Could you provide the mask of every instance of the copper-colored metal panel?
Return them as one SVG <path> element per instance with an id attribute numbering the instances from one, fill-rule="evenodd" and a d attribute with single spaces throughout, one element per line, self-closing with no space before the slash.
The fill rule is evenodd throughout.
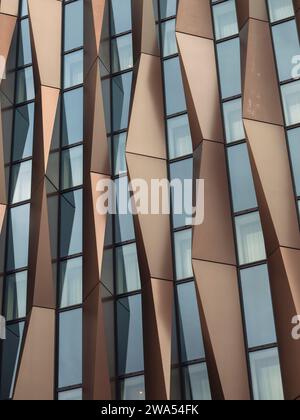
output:
<path id="1" fill-rule="evenodd" d="M 215 53 L 214 42 L 211 40 L 180 33 L 177 33 L 177 39 L 182 62 L 183 72 L 185 75 L 185 89 L 191 96 L 191 101 L 188 101 L 188 105 L 192 103 L 196 116 L 190 106 L 188 110 L 191 122 L 191 126 L 194 148 L 197 148 L 201 141 L 200 133 L 193 130 L 195 118 L 200 126 L 203 139 L 219 142 L 223 142 L 224 135 L 223 134 L 222 121 L 219 97 L 219 92 Z"/>
<path id="2" fill-rule="evenodd" d="M 110 378 L 108 366 L 108 358 L 105 335 L 104 317 L 101 296 L 101 288 L 99 282 L 98 285 L 84 301 L 83 308 L 83 389 L 83 398 L 86 400 L 111 400 L 111 395 Z"/>
<path id="3" fill-rule="evenodd" d="M 24 346 L 20 360 L 20 364 L 15 387 L 14 400 L 54 400 L 54 374 L 55 368 L 54 364 L 55 356 L 55 311 L 50 309 L 38 308 L 33 308 L 28 321 L 28 325 L 25 338 Z"/>
<path id="4" fill-rule="evenodd" d="M 138 68 L 138 73 L 133 97 L 126 152 L 165 159 L 167 159 L 165 135 L 162 76 L 160 58 L 148 55 L 142 54 Z"/>
<path id="5" fill-rule="evenodd" d="M 6 205 L 0 204 L 0 235 L 2 230 L 3 224 L 3 222 L 5 218 L 6 210 Z"/>
<path id="6" fill-rule="evenodd" d="M 55 88 L 51 88 L 43 86 L 41 86 L 40 94 L 41 96 L 41 102 L 42 116 L 41 114 L 42 122 L 42 128 L 43 142 L 42 144 L 43 148 L 43 153 L 38 154 L 38 159 L 44 163 L 44 172 L 42 176 L 46 173 L 47 169 L 49 155 L 56 121 L 58 106 L 59 102 L 60 90 Z"/>
<path id="7" fill-rule="evenodd" d="M 300 1 L 298 0 L 293 0 L 295 12 L 296 19 L 298 30 L 299 34 L 300 32 Z"/>
<path id="8" fill-rule="evenodd" d="M 61 45 L 62 35 L 61 31 L 62 25 L 62 2 L 50 0 L 28 0 L 28 8 L 29 12 L 32 36 L 32 44 L 34 52 L 33 56 L 36 61 L 37 59 L 37 69 L 39 76 L 41 85 L 57 88 L 60 88 L 61 82 Z"/>
<path id="9" fill-rule="evenodd" d="M 10 48 L 11 48 L 11 44 L 16 25 L 16 17 L 2 14 L 0 14 L 0 55 L 6 60 L 7 60 Z M 0 76 L 1 80 L 2 78 L 2 73 Z"/>
<path id="10" fill-rule="evenodd" d="M 286 400 L 294 400 L 300 397 L 300 386 L 299 382 L 300 368 L 299 351 L 300 353 L 300 341 L 293 338 L 292 331 L 295 325 L 291 323 L 295 316 L 300 314 L 300 285 L 299 281 L 300 275 L 300 250 L 296 250 L 280 248 L 269 258 L 269 263 L 270 279 L 274 306 L 280 359 L 284 392 Z"/>
<path id="11" fill-rule="evenodd" d="M 51 248 L 46 188 L 45 179 L 49 154 L 57 111 L 60 90 L 42 86 L 36 98 L 35 127 L 35 139 L 33 149 L 32 184 L 32 203 L 30 213 L 31 226 L 30 235 L 29 258 L 29 295 L 28 304 L 29 308 L 36 306 L 47 308 L 55 308 L 55 294 L 53 281 Z"/>
<path id="12" fill-rule="evenodd" d="M 85 71 L 84 73 L 86 77 L 91 67 L 99 56 L 100 51 L 101 37 L 104 21 L 105 8 L 108 7 L 108 2 L 105 0 L 88 0 L 84 2 L 84 34 L 85 56 Z"/>
<path id="13" fill-rule="evenodd" d="M 297 210 L 294 195 L 293 184 L 286 142 L 285 133 L 283 127 L 252 121 L 244 120 L 253 169 L 253 173 L 255 173 L 255 184 L 257 185 L 258 199 L 260 206 L 262 221 L 266 233 L 269 226 L 272 225 L 276 235 L 276 243 L 274 243 L 274 238 L 266 234 L 265 237 L 267 249 L 269 256 L 280 244 L 280 246 L 300 249 L 300 240 Z"/>
<path id="14" fill-rule="evenodd" d="M 236 260 L 231 211 L 227 173 L 225 151 L 223 145 L 215 142 L 203 141 L 198 173 L 196 178 L 205 180 L 205 212 L 203 225 L 194 226 L 193 249 L 193 259 L 205 260 L 220 263 L 236 265 Z"/>
<path id="15" fill-rule="evenodd" d="M 156 279 L 144 279 L 142 290 L 142 297 L 143 319 L 144 343 L 145 373 L 146 399 L 150 400 L 169 400 L 171 388 L 171 355 L 173 298 L 174 294 L 173 289 L 173 283 L 169 281 L 164 281 Z"/>
<path id="16" fill-rule="evenodd" d="M 84 124 L 85 140 L 86 145 L 85 150 L 85 158 L 87 171 L 105 175 L 110 175 L 110 170 L 109 153 L 107 137 L 107 132 L 105 124 L 104 107 L 103 101 L 100 71 L 99 60 L 96 60 L 90 71 L 85 83 L 85 120 Z"/>
<path id="17" fill-rule="evenodd" d="M 176 31 L 205 38 L 212 39 L 214 38 L 213 33 L 213 26 L 212 21 L 210 0 L 179 0 L 178 10 L 177 17 L 177 26 Z"/>
<path id="18" fill-rule="evenodd" d="M 211 379 L 212 394 L 227 400 L 250 400 L 250 395 L 247 365 L 239 291 L 237 273 L 236 267 L 202 261 L 193 260 L 193 264 L 198 292 L 198 297 L 202 310 L 203 330 L 209 374 L 213 372 Z"/>
<path id="19" fill-rule="evenodd" d="M 84 235 L 84 249 L 87 250 L 86 255 L 84 291 L 84 297 L 87 297 L 95 287 L 99 284 L 101 276 L 105 235 L 107 215 L 98 213 L 97 208 L 97 201 L 99 196 L 97 190 L 97 184 L 110 178 L 99 174 L 91 173 L 89 177 L 86 178 L 85 186 L 86 190 L 85 201 L 85 209 L 86 213 Z"/>
<path id="20" fill-rule="evenodd" d="M 7 15 L 18 16 L 19 6 L 19 0 L 1 0 L 0 9 L 0 13 L 6 14 Z"/>
<path id="21" fill-rule="evenodd" d="M 138 238 L 138 247 L 141 240 L 145 248 L 150 275 L 153 278 L 173 280 L 172 257 L 171 237 L 170 228 L 170 218 L 169 214 L 140 214 L 136 216 L 141 230 L 141 237 Z M 151 184 L 152 180 L 167 180 L 167 165 L 164 160 L 151 158 L 127 153 L 127 161 L 130 180 L 134 180 L 141 179 L 145 181 L 150 191 Z M 171 198 L 164 196 L 167 202 Z M 149 207 L 151 204 L 149 191 Z M 137 196 L 135 201 L 139 202 Z M 169 194 L 169 189 L 167 193 Z"/>
<path id="22" fill-rule="evenodd" d="M 250 19 L 255 19 L 263 21 L 268 22 L 268 15 L 266 1 L 264 0 L 238 0 L 236 3 L 238 21 L 240 30 L 242 29 L 246 22 Z"/>
<path id="23" fill-rule="evenodd" d="M 279 125 L 283 125 L 283 119 L 280 96 L 277 77 L 271 36 L 269 23 L 260 21 L 251 18 L 250 21 L 245 25 L 240 34 L 241 40 L 241 44 L 242 64 L 242 74 L 244 75 L 243 96 L 243 118 L 250 119 Z"/>
<path id="24" fill-rule="evenodd" d="M 133 40 L 133 48 L 134 64 L 138 59 L 141 54 L 145 54 L 155 56 L 160 56 L 158 44 L 157 34 L 154 15 L 153 2 L 148 0 L 132 0 L 132 18 Z"/>

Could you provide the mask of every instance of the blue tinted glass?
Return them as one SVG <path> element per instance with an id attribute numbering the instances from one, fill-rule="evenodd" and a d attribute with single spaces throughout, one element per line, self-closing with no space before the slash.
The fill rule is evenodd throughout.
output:
<path id="1" fill-rule="evenodd" d="M 269 282 L 268 270 L 266 264 L 241 271 L 241 276 L 244 306 L 247 331 L 248 343 L 249 348 L 252 348 L 275 343 L 277 341 L 274 322 L 272 301 Z"/>
<path id="2" fill-rule="evenodd" d="M 64 48 L 65 51 L 71 50 L 83 46 L 83 1 L 79 0 L 66 5 L 65 6 L 65 25 Z"/>
<path id="3" fill-rule="evenodd" d="M 82 380 L 82 309 L 64 312 L 59 315 L 59 387 L 64 387 L 81 384 Z"/>
<path id="4" fill-rule="evenodd" d="M 32 60 L 31 49 L 30 37 L 29 24 L 29 19 L 24 19 L 26 20 L 22 20 L 20 25 L 19 46 L 18 64 L 20 67 L 26 65 L 31 64 Z"/>
<path id="5" fill-rule="evenodd" d="M 234 96 L 241 94 L 241 80 L 240 57 L 240 47 L 239 38 L 237 38 L 232 40 L 220 43 L 217 46 L 218 61 L 219 67 L 222 98 L 226 98 Z"/>
<path id="6" fill-rule="evenodd" d="M 61 200 L 61 230 L 60 239 L 61 253 L 61 257 L 71 256 L 82 252 L 82 190 L 77 190 L 72 192 L 68 193 L 62 195 Z"/>
<path id="7" fill-rule="evenodd" d="M 248 152 L 246 144 L 235 146 L 228 149 L 229 169 L 230 173 L 232 194 L 233 197 L 234 211 L 238 212 L 250 209 L 257 207 L 256 194 L 253 181 L 250 163 Z"/>
<path id="8" fill-rule="evenodd" d="M 15 114 L 14 131 L 13 154 L 13 160 L 21 160 L 26 158 L 32 156 L 33 135 L 34 117 L 34 103 L 28 105 L 17 108 Z"/>
<path id="9" fill-rule="evenodd" d="M 28 257 L 29 235 L 29 227 L 30 205 L 25 205 L 17 207 L 11 209 L 10 213 L 8 229 L 8 241 L 7 264 L 7 271 L 14 270 L 26 267 L 28 264 Z"/>
<path id="10" fill-rule="evenodd" d="M 120 76 L 117 76 L 112 79 L 112 84 L 113 106 L 113 130 L 116 131 L 128 128 L 129 111 L 131 96 L 132 76 L 132 72 L 128 72 Z"/>
<path id="11" fill-rule="evenodd" d="M 118 356 L 119 374 L 121 375 L 143 371 L 144 369 L 143 344 L 142 313 L 141 300 L 141 296 L 138 295 L 127 298 L 120 299 L 117 304 L 118 341 Z"/>
<path id="12" fill-rule="evenodd" d="M 299 128 L 292 130 L 288 131 L 288 135 L 292 164 L 294 176 L 296 188 L 296 192 L 297 196 L 300 196 L 300 129 Z"/>
<path id="13" fill-rule="evenodd" d="M 293 78 L 293 69 L 295 65 L 292 60 L 294 56 L 300 56 L 300 48 L 297 28 L 295 20 L 278 25 L 274 26 L 272 29 L 276 56 L 279 73 L 279 77 L 281 81 L 288 80 Z"/>
<path id="14" fill-rule="evenodd" d="M 161 19 L 176 15 L 177 11 L 177 0 L 159 0 L 160 8 L 160 14 Z"/>
<path id="15" fill-rule="evenodd" d="M 63 97 L 63 129 L 62 136 L 63 146 L 68 145 L 83 141 L 83 89 L 79 88 L 65 93 Z"/>
<path id="16" fill-rule="evenodd" d="M 194 282 L 184 284 L 177 286 L 178 295 L 179 313 L 181 344 L 181 353 L 183 362 L 204 358 L 205 356 L 200 323 L 199 312 Z"/>
<path id="17" fill-rule="evenodd" d="M 186 110 L 186 103 L 184 90 L 182 80 L 180 65 L 178 57 L 164 61 L 164 71 L 165 89 L 166 101 L 167 115 L 175 114 Z"/>
<path id="18" fill-rule="evenodd" d="M 6 333 L 6 340 L 3 341 L 2 354 L 1 378 L 0 389 L 0 399 L 5 400 L 12 398 L 18 363 L 22 342 L 24 327 L 25 323 L 21 323 L 7 326 Z"/>
<path id="19" fill-rule="evenodd" d="M 111 0 L 111 7 L 112 8 L 111 15 L 111 30 L 112 34 L 117 34 L 125 32 L 130 30 L 132 25 L 131 12 L 131 0 Z"/>

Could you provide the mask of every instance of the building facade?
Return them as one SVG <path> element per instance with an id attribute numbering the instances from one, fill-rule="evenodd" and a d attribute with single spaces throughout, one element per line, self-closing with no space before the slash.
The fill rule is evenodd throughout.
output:
<path id="1" fill-rule="evenodd" d="M 5 65 L 1 70 L 0 215 L 0 292 L 7 339 L 0 341 L 0 400 L 300 400 L 300 218 L 300 1 L 294 0 L 0 0 L 0 57 Z M 171 189 L 167 196 L 171 214 L 127 211 L 124 215 L 118 200 L 115 211 L 105 215 L 98 211 L 99 183 L 114 182 L 115 190 L 135 207 L 140 203 L 135 194 L 130 201 L 129 183 L 140 178 L 149 186 L 152 180 L 204 180 L 204 222 L 195 224 L 189 214 L 196 197 L 195 188 L 185 188 L 189 209 L 177 213 L 178 198 Z"/>

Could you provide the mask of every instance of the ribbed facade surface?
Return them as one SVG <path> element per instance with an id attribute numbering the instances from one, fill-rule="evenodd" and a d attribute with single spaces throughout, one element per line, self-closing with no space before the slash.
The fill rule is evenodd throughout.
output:
<path id="1" fill-rule="evenodd" d="M 300 0 L 0 0 L 0 80 L 1 85 L 0 154 L 0 303 L 6 322 L 6 339 L 0 339 L 0 400 L 300 400 L 300 130 Z M 141 178 L 149 187 L 153 180 L 204 180 L 204 223 L 192 223 L 192 219 L 176 212 L 176 197 L 171 190 L 166 196 L 172 214 L 122 212 L 118 201 L 115 215 L 98 212 L 99 183 L 114 181 L 115 189 L 130 201 L 132 209 L 140 204 L 136 194 L 130 200 L 129 183 Z M 197 199 L 196 188 L 187 191 L 190 208 Z"/>

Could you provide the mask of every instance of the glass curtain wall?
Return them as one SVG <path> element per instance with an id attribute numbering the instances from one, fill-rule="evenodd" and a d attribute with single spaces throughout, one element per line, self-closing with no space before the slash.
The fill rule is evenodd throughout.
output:
<path id="1" fill-rule="evenodd" d="M 56 335 L 57 349 L 57 370 L 56 374 L 57 396 L 58 400 L 82 400 L 82 288 L 83 217 L 83 89 L 83 22 L 84 4 L 83 0 L 65 0 L 63 4 L 62 35 L 62 74 L 59 133 L 58 143 L 53 142 L 51 150 L 49 176 L 50 180 L 48 202 L 53 222 L 51 230 L 53 234 L 53 264 L 55 268 L 57 283 L 57 331 Z M 55 220 L 58 220 L 57 229 L 54 228 Z"/>
<path id="2" fill-rule="evenodd" d="M 131 0 L 109 0 L 110 28 L 110 74 L 103 91 L 110 96 L 110 106 L 106 106 L 107 111 L 106 120 L 108 139 L 110 150 L 112 175 L 118 196 L 117 203 L 117 214 L 109 217 L 107 226 L 102 281 L 106 284 L 112 284 L 107 293 L 114 299 L 115 348 L 116 352 L 114 362 L 117 382 L 116 393 L 116 400 L 145 400 L 143 331 L 142 316 L 141 284 L 136 242 L 132 213 L 123 214 L 120 210 L 123 202 L 127 203 L 129 199 L 127 166 L 126 165 L 126 146 L 132 88 L 133 70 L 132 23 L 132 13 Z"/>
<path id="3" fill-rule="evenodd" d="M 186 214 L 174 214 L 178 198 L 171 192 L 171 203 L 172 211 L 171 222 L 174 260 L 175 286 L 175 298 L 172 359 L 172 399 L 193 400 L 210 400 L 211 396 L 205 357 L 192 265 L 192 227 L 187 221 L 192 212 L 186 209 Z M 190 130 L 177 46 L 176 33 L 177 0 L 154 0 L 154 4 L 161 49 L 164 92 L 166 136 L 167 142 L 169 179 L 193 180 L 193 150 Z M 186 193 L 192 206 L 192 192 L 190 188 Z"/>
<path id="4" fill-rule="evenodd" d="M 242 118 L 242 98 L 239 33 L 237 20 L 235 0 L 211 0 L 214 24 L 216 51 L 224 126 L 232 202 L 233 215 L 239 264 L 239 275 L 244 317 L 244 324 L 253 397 L 256 400 L 283 400 L 282 381 L 279 360 L 269 279 L 264 240 L 248 152 Z"/>
<path id="5" fill-rule="evenodd" d="M 270 23 L 277 66 L 278 76 L 282 98 L 287 138 L 294 181 L 295 194 L 297 202 L 298 210 L 300 213 L 300 80 L 299 60 L 300 54 L 300 46 L 297 25 L 294 8 L 292 0 L 281 1 L 281 2 L 269 0 L 267 2 L 269 10 Z"/>
<path id="6" fill-rule="evenodd" d="M 6 156 L 6 174 L 9 180 L 8 207 L 4 269 L 3 311 L 7 321 L 7 339 L 3 342 L 1 358 L 1 381 L 0 386 L 1 392 L 0 399 L 7 400 L 12 398 L 15 382 L 27 311 L 27 288 L 30 214 L 33 137 L 35 91 L 34 87 L 27 1 L 23 0 L 20 4 L 17 26 L 17 42 L 16 59 L 12 70 L 9 70 L 8 79 L 14 80 L 14 101 L 11 105 L 13 120 L 13 125 L 11 147 Z M 9 101 L 8 96 L 4 100 Z"/>

